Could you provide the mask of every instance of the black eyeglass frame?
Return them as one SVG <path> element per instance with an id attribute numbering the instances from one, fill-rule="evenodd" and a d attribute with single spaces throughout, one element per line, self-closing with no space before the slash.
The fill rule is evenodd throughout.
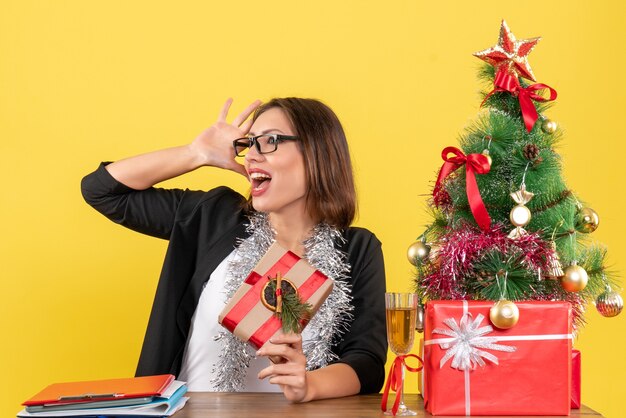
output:
<path id="1" fill-rule="evenodd" d="M 259 154 L 268 154 L 274 152 L 278 149 L 278 144 L 285 141 L 290 140 L 296 140 L 300 139 L 296 136 L 278 134 L 270 133 L 249 137 L 238 138 L 233 141 L 233 146 L 235 153 L 236 157 L 243 157 L 246 155 L 240 155 L 237 147 L 251 148 L 254 144 Z M 261 146 L 259 142 L 258 143 L 258 138 L 267 136 L 272 138 L 271 142 L 267 142 L 273 144 L 274 148 L 270 151 L 261 152 Z"/>

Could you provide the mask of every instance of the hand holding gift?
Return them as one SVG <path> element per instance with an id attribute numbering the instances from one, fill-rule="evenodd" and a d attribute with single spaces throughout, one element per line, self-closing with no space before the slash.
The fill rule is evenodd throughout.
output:
<path id="1" fill-rule="evenodd" d="M 261 379 L 269 377 L 269 382 L 280 386 L 288 400 L 296 402 L 303 401 L 307 394 L 306 359 L 302 350 L 302 336 L 299 334 L 284 334 L 280 333 L 274 337 L 259 350 L 257 352 L 257 356 L 267 356 L 274 363 L 261 371 L 257 376 Z"/>

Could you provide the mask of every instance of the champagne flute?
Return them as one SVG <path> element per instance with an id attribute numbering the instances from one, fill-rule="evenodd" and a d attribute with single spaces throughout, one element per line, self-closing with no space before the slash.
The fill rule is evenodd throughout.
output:
<path id="1" fill-rule="evenodd" d="M 394 354 L 398 356 L 405 355 L 409 353 L 413 346 L 414 341 L 418 300 L 417 294 L 411 293 L 385 293 L 387 337 L 390 348 Z M 415 411 L 410 410 L 404 403 L 404 389 L 403 391 L 405 372 L 404 362 L 402 368 L 401 398 L 398 410 L 395 416 L 409 416 L 418 415 Z M 393 415 L 390 409 L 384 415 Z"/>

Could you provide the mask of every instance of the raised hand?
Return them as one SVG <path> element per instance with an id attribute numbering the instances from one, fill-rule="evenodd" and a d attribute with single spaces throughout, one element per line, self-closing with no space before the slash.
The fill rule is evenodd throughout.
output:
<path id="1" fill-rule="evenodd" d="M 208 128 L 203 131 L 189 146 L 193 153 L 196 153 L 201 160 L 203 165 L 218 167 L 234 171 L 246 176 L 247 175 L 243 165 L 235 161 L 235 154 L 232 145 L 232 141 L 238 138 L 244 137 L 249 131 L 253 121 L 248 117 L 260 106 L 261 101 L 257 100 L 246 107 L 239 115 L 235 117 L 231 123 L 227 123 L 227 116 L 233 101 L 230 97 L 225 103 L 216 122 Z"/>
<path id="2" fill-rule="evenodd" d="M 176 177 L 207 165 L 228 169 L 247 176 L 244 167 L 236 162 L 232 141 L 245 135 L 250 129 L 252 121 L 247 119 L 261 103 L 257 100 L 251 104 L 229 124 L 225 121 L 233 99 L 228 99 L 223 107 L 218 119 L 213 125 L 205 130 L 190 144 L 155 151 L 123 159 L 112 163 L 106 166 L 107 171 L 118 181 L 136 190 L 142 190 L 150 187 L 162 181 Z"/>

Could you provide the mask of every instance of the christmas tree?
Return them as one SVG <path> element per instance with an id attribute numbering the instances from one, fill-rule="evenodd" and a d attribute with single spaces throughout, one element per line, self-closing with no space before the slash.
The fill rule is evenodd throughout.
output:
<path id="1" fill-rule="evenodd" d="M 486 62 L 478 73 L 487 86 L 478 118 L 461 135 L 460 148 L 448 147 L 442 151 L 443 164 L 433 190 L 431 202 L 433 221 L 409 248 L 408 258 L 416 267 L 416 290 L 422 301 L 444 299 L 487 300 L 499 301 L 492 309 L 492 323 L 503 328 L 513 326 L 517 319 L 515 300 L 563 300 L 572 303 L 575 326 L 581 326 L 586 303 L 593 302 L 603 316 L 615 316 L 622 310 L 623 302 L 619 294 L 615 274 L 607 267 L 606 248 L 590 241 L 590 235 L 598 226 L 599 216 L 573 191 L 568 188 L 561 172 L 561 160 L 554 147 L 562 138 L 561 129 L 544 115 L 557 97 L 556 90 L 544 84 L 536 83 L 527 57 L 541 38 L 517 40 L 503 20 L 497 46 L 473 54 Z"/>

